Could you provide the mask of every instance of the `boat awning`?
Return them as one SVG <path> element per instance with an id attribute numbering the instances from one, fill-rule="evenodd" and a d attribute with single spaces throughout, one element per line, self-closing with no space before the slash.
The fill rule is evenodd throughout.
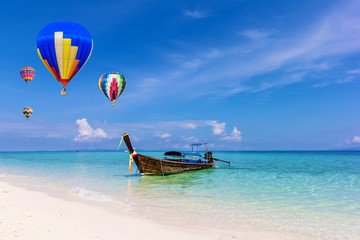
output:
<path id="1" fill-rule="evenodd" d="M 184 156 L 183 155 L 181 152 L 175 151 L 167 151 L 169 152 L 165 152 L 164 155 L 165 156 L 180 157 Z"/>
<path id="2" fill-rule="evenodd" d="M 191 146 L 202 146 L 204 144 L 202 143 L 195 143 L 191 144 Z"/>
<path id="3" fill-rule="evenodd" d="M 164 155 L 165 156 L 180 157 L 188 156 L 197 157 L 201 157 L 202 155 L 198 153 L 185 152 L 171 151 L 167 151 L 169 152 L 165 152 Z"/>

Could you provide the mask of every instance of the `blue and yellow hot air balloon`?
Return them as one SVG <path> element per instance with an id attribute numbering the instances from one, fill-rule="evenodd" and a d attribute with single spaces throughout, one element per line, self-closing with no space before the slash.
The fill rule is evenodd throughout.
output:
<path id="1" fill-rule="evenodd" d="M 126 80 L 125 76 L 117 72 L 109 72 L 102 75 L 99 80 L 99 86 L 101 90 L 108 99 L 113 102 L 112 106 L 114 107 L 114 103 L 117 98 L 121 95 L 124 90 L 126 86 Z"/>
<path id="2" fill-rule="evenodd" d="M 27 121 L 28 119 L 32 114 L 33 112 L 32 108 L 28 107 L 24 107 L 26 108 L 23 108 L 23 114 L 27 117 Z"/>
<path id="3" fill-rule="evenodd" d="M 93 40 L 88 30 L 81 25 L 73 22 L 68 22 L 62 21 L 49 24 L 42 29 L 38 35 L 37 40 L 37 51 L 41 60 L 47 68 L 52 74 L 63 86 L 61 94 L 65 96 L 66 92 L 65 87 L 78 71 L 85 65 L 91 54 L 93 47 Z"/>

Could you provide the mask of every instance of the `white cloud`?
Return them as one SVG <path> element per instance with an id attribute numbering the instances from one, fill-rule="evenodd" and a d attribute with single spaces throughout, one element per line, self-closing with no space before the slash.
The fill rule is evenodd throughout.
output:
<path id="1" fill-rule="evenodd" d="M 169 48 L 164 46 L 158 53 L 161 57 L 166 58 L 164 64 L 150 65 L 158 74 L 153 74 L 137 72 L 133 75 L 138 78 L 134 82 L 133 89 L 123 96 L 124 101 L 130 96 L 132 102 L 139 101 L 146 103 L 157 101 L 161 98 L 165 99 L 173 95 L 177 95 L 181 98 L 200 98 L 204 96 L 223 98 L 242 93 L 256 93 L 295 84 L 297 82 L 304 81 L 305 76 L 292 77 L 293 73 L 304 72 L 313 79 L 320 79 L 324 76 L 323 72 L 338 71 L 344 74 L 360 74 L 360 69 L 353 68 L 348 71 L 340 69 L 343 64 L 343 59 L 360 52 L 360 1 L 352 0 L 329 5 L 321 14 L 317 15 L 314 22 L 306 23 L 301 27 L 293 30 L 285 29 L 244 29 L 240 34 L 256 41 L 240 41 L 233 36 L 234 31 L 229 35 L 225 34 L 221 37 L 227 41 L 215 41 L 207 39 L 207 41 L 187 42 L 172 39 L 168 39 L 173 46 L 169 53 Z M 200 18 L 210 15 L 202 11 L 189 9 L 182 14 L 192 18 Z M 327 74 L 327 76 L 339 76 L 338 84 L 354 81 L 338 74 Z M 315 82 L 307 81 L 308 86 L 320 84 L 325 80 Z M 328 84 L 332 84 L 338 79 L 327 79 Z M 184 84 L 184 79 L 192 80 Z"/>
<path id="2" fill-rule="evenodd" d="M 238 142 L 242 141 L 242 135 L 240 134 L 242 134 L 235 126 L 231 134 L 228 136 L 223 137 L 224 140 L 234 141 L 238 141 Z"/>
<path id="3" fill-rule="evenodd" d="M 355 70 L 351 70 L 347 71 L 347 73 L 352 74 L 360 74 L 360 69 L 353 69 Z"/>
<path id="4" fill-rule="evenodd" d="M 182 138 L 185 142 L 189 142 L 194 143 L 195 142 L 199 142 L 199 139 L 198 138 L 193 136 L 189 137 L 182 136 Z M 184 145 L 184 146 L 189 147 L 188 145 Z"/>
<path id="5" fill-rule="evenodd" d="M 186 10 L 184 14 L 186 14 L 184 15 L 192 18 L 199 19 L 209 17 L 207 16 L 209 15 L 204 12 L 199 11 L 195 10 L 196 11 Z"/>
<path id="6" fill-rule="evenodd" d="M 350 76 L 344 79 L 340 79 L 336 81 L 336 83 L 341 84 L 354 82 L 354 77 L 352 76 Z"/>
<path id="7" fill-rule="evenodd" d="M 187 97 L 199 97 L 205 95 L 224 97 L 242 92 L 257 92 L 287 86 L 304 80 L 303 76 L 291 77 L 300 71 L 315 77 L 321 71 L 333 71 L 338 64 L 344 58 L 354 54 L 360 52 L 360 14 L 360 2 L 354 0 L 335 5 L 323 15 L 318 17 L 316 22 L 308 24 L 299 30 L 289 31 L 284 34 L 281 30 L 251 29 L 238 33 L 253 39 L 266 39 L 266 41 L 237 42 L 231 41 L 225 45 L 219 45 L 210 42 L 207 46 L 195 46 L 191 43 L 180 47 L 179 51 L 168 55 L 176 56 L 175 67 L 164 74 L 163 78 L 174 84 L 173 89 L 188 92 Z M 275 77 L 261 78 L 262 75 L 271 74 L 276 71 L 282 74 L 281 81 Z M 185 86 L 179 80 L 191 76 L 192 81 Z M 201 93 L 193 91 L 201 85 L 202 89 Z M 212 49 L 216 50 L 209 57 L 209 53 Z M 351 71 L 352 75 L 357 73 L 356 69 Z M 223 83 L 220 88 L 218 84 L 219 80 Z M 261 76 L 258 80 L 253 78 Z M 278 35 L 273 35 L 274 30 Z"/>
<path id="8" fill-rule="evenodd" d="M 358 143 L 360 143 L 360 136 L 354 136 L 353 141 L 353 142 Z"/>
<path id="9" fill-rule="evenodd" d="M 64 137 L 60 134 L 54 133 L 56 134 L 49 134 L 45 137 L 50 138 L 56 138 L 54 139 L 58 138 L 62 138 Z"/>
<path id="10" fill-rule="evenodd" d="M 184 62 L 183 61 L 183 65 L 187 68 L 197 69 L 198 68 L 203 64 L 203 60 L 199 59 L 191 59 L 189 60 L 188 60 Z"/>
<path id="11" fill-rule="evenodd" d="M 192 129 L 196 129 L 197 127 L 197 125 L 193 123 L 185 123 L 184 126 L 186 128 Z"/>
<path id="12" fill-rule="evenodd" d="M 315 84 L 311 87 L 316 88 L 322 88 L 328 86 L 328 83 L 326 82 L 321 83 Z"/>
<path id="13" fill-rule="evenodd" d="M 154 77 L 154 78 L 141 78 L 136 81 L 138 83 L 134 86 L 136 89 L 136 91 L 128 91 L 125 97 L 131 98 L 131 101 L 135 101 L 139 100 L 140 95 L 143 101 L 148 101 L 149 99 L 153 99 L 156 95 L 162 93 L 158 91 L 158 86 L 162 86 L 164 83 L 159 79 Z"/>
<path id="14" fill-rule="evenodd" d="M 74 141 L 83 142 L 88 142 L 95 141 L 101 139 L 107 138 L 107 135 L 104 130 L 100 128 L 94 129 L 89 125 L 86 118 L 82 118 L 84 119 L 80 119 L 76 120 L 76 124 L 78 125 L 78 129 L 79 133 L 74 139 Z"/>
<path id="15" fill-rule="evenodd" d="M 141 88 L 146 89 L 152 88 L 154 85 L 161 84 L 161 81 L 159 79 L 155 78 L 146 78 L 144 79 L 140 82 L 138 86 Z"/>
<path id="16" fill-rule="evenodd" d="M 213 134 L 216 135 L 220 135 L 224 133 L 225 129 L 226 123 L 220 123 L 216 121 L 209 121 L 208 124 L 209 125 L 213 127 Z"/>
<path id="17" fill-rule="evenodd" d="M 240 34 L 251 39 L 255 40 L 262 39 L 266 38 L 275 32 L 275 30 L 267 30 L 254 29 L 250 30 L 246 30 L 238 33 Z"/>
<path id="18" fill-rule="evenodd" d="M 222 135 L 222 139 L 225 140 L 234 141 L 238 141 L 238 142 L 242 141 L 242 136 L 240 131 L 235 126 L 234 128 L 230 135 L 227 134 L 225 130 L 226 124 L 225 122 L 221 123 L 221 122 L 214 121 L 210 121 L 209 120 L 208 125 L 213 127 L 212 131 L 214 135 Z"/>
<path id="19" fill-rule="evenodd" d="M 171 135 L 167 133 L 165 133 L 158 136 L 163 139 L 171 137 Z"/>
<path id="20" fill-rule="evenodd" d="M 85 140 L 89 141 L 98 138 L 119 138 L 123 132 L 127 132 L 131 134 L 131 138 L 135 143 L 134 136 L 156 136 L 162 143 L 171 141 L 174 144 L 181 139 L 186 142 L 198 142 L 199 139 L 209 141 L 213 140 L 218 141 L 218 140 L 241 141 L 242 139 L 241 133 L 235 126 L 231 133 L 226 133 L 226 122 L 220 122 L 217 120 L 192 120 L 160 122 L 138 123 L 117 123 L 107 124 L 105 129 L 112 129 L 111 133 L 107 134 L 101 129 L 92 129 L 88 124 L 86 120 L 82 119 L 83 120 L 77 120 L 83 122 L 84 127 L 81 128 L 79 123 L 79 136 L 76 137 L 77 140 Z M 103 135 L 98 132 L 95 131 L 102 131 Z M 204 131 L 209 133 L 203 135 Z M 205 135 L 206 139 L 202 139 Z M 199 136 L 203 136 L 200 139 Z M 197 134 L 202 134 L 198 136 Z"/>

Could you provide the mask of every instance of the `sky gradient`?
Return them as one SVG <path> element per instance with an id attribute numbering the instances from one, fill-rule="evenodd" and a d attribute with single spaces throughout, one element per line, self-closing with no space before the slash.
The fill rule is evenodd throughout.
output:
<path id="1" fill-rule="evenodd" d="M 213 150 L 327 150 L 360 147 L 360 113 L 359 109 L 360 75 L 360 2 L 355 0 L 339 1 L 318 0 L 312 1 L 248 1 L 85 1 L 65 1 L 60 2 L 42 1 L 7 1 L 2 4 L 0 50 L 0 151 L 70 150 L 75 149 L 116 149 L 122 133 L 128 132 L 136 148 L 152 150 L 188 149 L 191 142 L 207 141 Z M 84 67 L 67 85 L 67 96 L 60 96 L 61 86 L 42 63 L 36 52 L 36 39 L 39 32 L 45 25 L 57 21 L 72 21 L 83 25 L 92 35 L 94 42 L 92 55 Z M 98 87 L 98 80 L 104 72 L 118 71 L 127 77 L 127 87 L 116 103 L 114 109 Z M 28 88 L 19 75 L 20 68 L 31 65 L 36 71 L 35 77 Z M 28 106 L 35 110 L 27 122 L 22 109 Z"/>

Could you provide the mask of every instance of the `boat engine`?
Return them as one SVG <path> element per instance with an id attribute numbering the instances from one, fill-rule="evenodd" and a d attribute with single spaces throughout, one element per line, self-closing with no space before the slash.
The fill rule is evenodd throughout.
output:
<path id="1" fill-rule="evenodd" d="M 206 152 L 205 155 L 205 159 L 208 160 L 209 163 L 213 162 L 212 152 Z"/>

